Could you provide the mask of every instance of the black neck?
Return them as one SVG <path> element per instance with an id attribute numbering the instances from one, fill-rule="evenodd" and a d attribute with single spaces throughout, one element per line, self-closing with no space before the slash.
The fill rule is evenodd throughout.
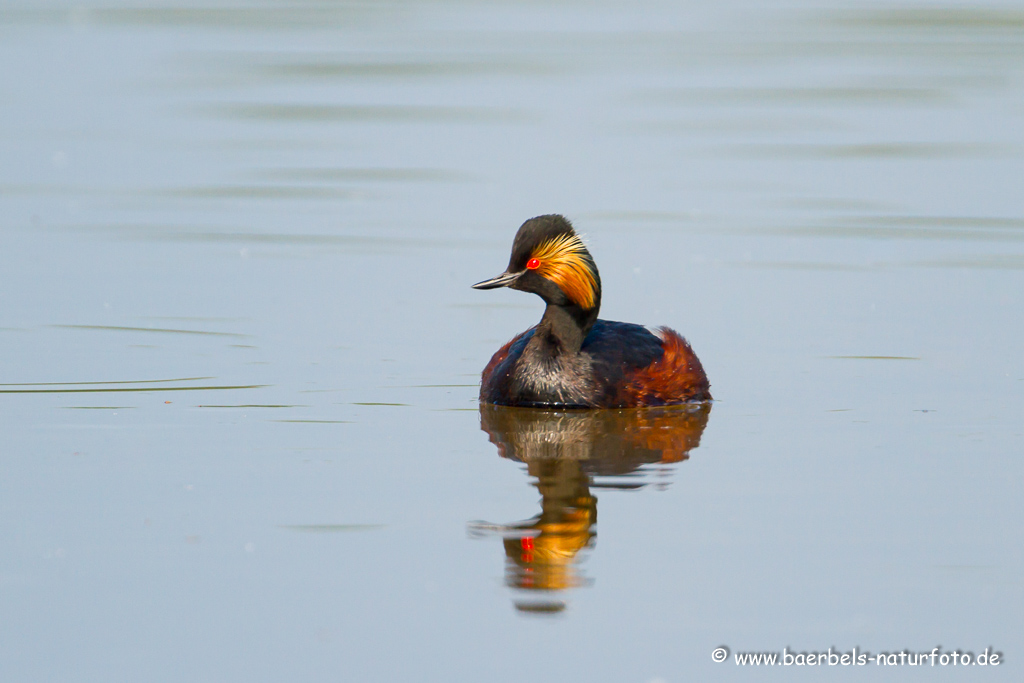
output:
<path id="1" fill-rule="evenodd" d="M 537 328 L 537 332 L 531 342 L 550 347 L 549 351 L 556 355 L 561 353 L 574 354 L 579 352 L 584 340 L 597 318 L 599 306 L 588 310 L 584 310 L 575 305 L 566 306 L 549 303 Z"/>

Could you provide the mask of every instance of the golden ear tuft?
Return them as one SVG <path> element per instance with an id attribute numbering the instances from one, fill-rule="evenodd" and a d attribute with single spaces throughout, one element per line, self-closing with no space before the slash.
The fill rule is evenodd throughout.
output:
<path id="1" fill-rule="evenodd" d="M 558 285 L 570 300 L 584 309 L 592 309 L 595 304 L 597 285 L 591 258 L 579 236 L 574 234 L 564 234 L 541 243 L 530 256 L 539 262 L 536 272 Z"/>

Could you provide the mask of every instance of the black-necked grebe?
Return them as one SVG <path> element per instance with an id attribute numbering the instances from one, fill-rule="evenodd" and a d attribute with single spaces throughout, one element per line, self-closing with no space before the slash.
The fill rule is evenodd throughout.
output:
<path id="1" fill-rule="evenodd" d="M 530 219 L 521 226 L 515 238 L 508 267 L 503 274 L 472 286 L 480 290 L 505 286 L 539 295 L 547 304 L 541 321 L 500 348 L 483 371 L 480 400 L 489 404 L 548 407 L 621 408 L 677 404 L 711 399 L 708 380 L 701 364 L 684 338 L 669 328 L 660 328 L 657 335 L 639 325 L 597 319 L 601 296 L 601 282 L 594 260 L 568 220 L 560 215 L 546 215 Z"/>

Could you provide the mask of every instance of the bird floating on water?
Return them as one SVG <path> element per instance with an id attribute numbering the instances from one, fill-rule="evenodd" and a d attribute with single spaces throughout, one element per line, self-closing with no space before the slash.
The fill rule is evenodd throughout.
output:
<path id="1" fill-rule="evenodd" d="M 556 408 L 626 408 L 667 405 L 710 400 L 709 383 L 701 363 L 684 337 L 664 326 L 654 333 L 641 325 L 597 319 L 601 298 L 601 281 L 592 256 L 565 216 L 553 214 L 528 219 L 517 232 L 506 272 L 472 286 L 477 289 L 507 287 L 537 294 L 547 305 L 540 323 L 515 337 L 496 352 L 482 373 L 480 400 L 488 404 Z"/>

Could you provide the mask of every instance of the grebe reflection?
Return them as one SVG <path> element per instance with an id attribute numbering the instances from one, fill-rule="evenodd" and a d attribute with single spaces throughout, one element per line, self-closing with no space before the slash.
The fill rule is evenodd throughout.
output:
<path id="1" fill-rule="evenodd" d="M 597 501 L 592 489 L 643 489 L 650 481 L 649 473 L 664 474 L 656 465 L 683 462 L 698 445 L 710 414 L 710 402 L 653 408 L 622 410 L 549 410 L 481 404 L 481 426 L 502 457 L 524 463 L 541 495 L 541 513 L 530 519 L 509 524 L 471 523 L 468 528 L 473 536 L 501 535 L 506 557 L 505 583 L 522 595 L 515 605 L 520 611 L 546 613 L 563 611 L 565 604 L 559 597 L 562 591 L 589 583 L 577 569 L 581 551 L 594 545 L 596 535 Z"/>

